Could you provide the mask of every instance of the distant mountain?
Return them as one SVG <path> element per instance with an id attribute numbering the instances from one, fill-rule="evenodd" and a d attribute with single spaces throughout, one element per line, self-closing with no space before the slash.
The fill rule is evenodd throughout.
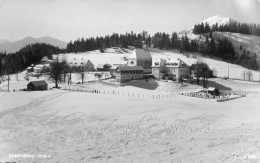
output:
<path id="1" fill-rule="evenodd" d="M 227 17 L 222 17 L 219 15 L 215 15 L 217 16 L 213 16 L 206 19 L 201 22 L 198 23 L 208 23 L 210 27 L 211 27 L 216 24 L 221 25 L 223 25 L 236 22 L 239 23 L 239 22 L 231 18 Z M 185 33 L 187 34 L 191 34 L 193 33 L 193 29 L 195 27 L 193 27 L 191 28 L 190 28 L 186 30 L 184 30 L 178 33 L 180 35 L 184 35 Z"/>
<path id="2" fill-rule="evenodd" d="M 6 51 L 8 53 L 13 53 L 19 51 L 19 50 L 27 45 L 38 43 L 43 43 L 52 45 L 58 47 L 62 49 L 65 49 L 67 47 L 67 43 L 63 41 L 59 40 L 58 39 L 47 36 L 45 37 L 35 38 L 31 37 L 27 37 L 21 40 L 13 42 L 9 42 L 6 40 L 0 40 L 0 52 L 2 52 Z"/>
<path id="3" fill-rule="evenodd" d="M 0 44 L 3 43 L 8 42 L 8 40 L 4 39 L 0 39 Z"/>

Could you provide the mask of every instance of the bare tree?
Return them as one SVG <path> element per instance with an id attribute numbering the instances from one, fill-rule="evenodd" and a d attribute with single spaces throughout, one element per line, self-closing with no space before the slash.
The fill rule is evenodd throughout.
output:
<path id="1" fill-rule="evenodd" d="M 97 76 L 100 82 L 101 82 L 101 77 L 102 79 L 103 74 L 99 73 L 98 72 Z"/>
<path id="2" fill-rule="evenodd" d="M 63 81 L 65 84 L 66 81 L 66 77 L 68 72 L 69 73 L 70 72 L 70 68 L 69 65 L 67 65 L 64 61 L 63 63 Z M 68 76 L 68 80 L 69 82 L 69 78 Z"/>
<path id="3" fill-rule="evenodd" d="M 246 69 L 245 71 L 244 69 L 241 73 L 242 80 L 246 81 L 244 80 L 246 80 L 246 76 L 248 75 L 246 75 L 247 73 Z"/>
<path id="4" fill-rule="evenodd" d="M 85 74 L 86 73 L 82 72 L 80 74 L 82 82 L 83 83 L 85 78 Z"/>
<path id="5" fill-rule="evenodd" d="M 55 87 L 58 88 L 58 83 L 61 82 L 62 78 L 62 74 L 64 69 L 64 63 L 61 63 L 57 61 L 52 63 L 51 62 L 50 69 L 50 79 L 55 83 Z"/>
<path id="6" fill-rule="evenodd" d="M 246 75 L 248 80 L 248 81 L 252 81 L 253 79 L 253 75 L 252 71 L 247 71 Z"/>

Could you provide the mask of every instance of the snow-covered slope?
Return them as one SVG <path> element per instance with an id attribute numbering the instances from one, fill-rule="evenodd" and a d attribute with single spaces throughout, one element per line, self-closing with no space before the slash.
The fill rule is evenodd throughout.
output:
<path id="1" fill-rule="evenodd" d="M 243 50 L 240 50 L 240 48 L 241 44 L 243 48 L 245 48 L 246 51 L 249 52 L 250 57 L 251 55 L 252 57 L 255 53 L 257 56 L 258 61 L 260 58 L 260 38 L 259 36 L 249 35 L 242 34 L 238 33 L 222 32 L 213 32 L 213 36 L 216 38 L 219 38 L 226 37 L 231 41 L 237 52 L 237 54 L 242 54 L 243 52 Z"/>
<path id="2" fill-rule="evenodd" d="M 212 26 L 216 24 L 221 25 L 226 25 L 226 24 L 238 22 L 238 21 L 235 20 L 231 18 L 227 17 L 222 17 L 219 15 L 215 15 L 217 16 L 213 16 L 208 18 L 201 22 L 205 24 L 206 23 L 208 23 L 210 27 L 211 26 Z"/>
<path id="3" fill-rule="evenodd" d="M 197 56 L 197 58 L 190 57 L 188 58 L 182 54 L 177 51 L 170 51 L 160 50 L 152 48 L 149 48 L 149 52 L 151 53 L 152 59 L 169 58 L 174 59 L 179 58 L 181 59 L 189 65 L 195 63 L 198 59 L 203 61 L 207 63 L 210 67 L 212 69 L 216 69 L 218 78 L 219 77 L 226 77 L 228 73 L 228 66 L 229 68 L 229 77 L 232 78 L 241 79 L 241 72 L 247 69 L 235 64 L 229 64 L 226 62 L 203 57 L 198 53 L 190 53 L 190 55 Z M 67 54 L 63 54 L 69 61 L 74 62 L 78 61 L 79 60 L 85 60 L 89 59 L 94 65 L 96 67 L 98 63 L 118 64 L 125 64 L 124 57 L 126 57 L 126 58 L 132 54 L 130 53 L 101 53 L 97 50 L 98 51 L 92 51 L 81 53 L 74 54 L 74 53 Z M 255 71 L 251 71 L 253 72 L 253 79 L 255 80 L 259 80 L 259 72 Z"/>
<path id="4" fill-rule="evenodd" d="M 239 22 L 231 18 L 227 17 L 222 17 L 219 15 L 215 15 L 217 16 L 213 16 L 206 19 L 198 23 L 201 24 L 199 23 L 204 23 L 204 24 L 208 23 L 210 27 L 211 27 L 216 24 L 221 25 L 223 25 L 236 22 L 238 23 Z M 189 28 L 178 33 L 180 35 L 184 35 L 186 32 L 187 36 L 189 34 L 193 34 L 193 30 L 194 26 L 190 28 Z"/>
<path id="5" fill-rule="evenodd" d="M 249 54 L 254 55 L 256 52 L 257 56 L 257 60 L 258 59 L 260 58 L 260 38 L 259 36 L 247 35 L 238 33 L 220 32 L 213 32 L 213 37 L 216 38 L 221 38 L 225 37 L 229 39 L 232 43 L 236 50 L 237 54 L 242 54 L 243 51 L 240 51 L 240 46 L 242 45 Z M 221 25 L 229 24 L 230 23 L 239 23 L 239 22 L 229 17 L 222 17 L 218 15 L 216 15 L 208 18 L 198 23 L 208 23 L 211 27 L 216 24 Z M 189 39 L 201 41 L 205 41 L 206 38 L 202 35 L 197 35 L 193 33 L 193 27 L 190 28 L 182 31 L 178 33 L 179 38 L 185 34 L 186 34 Z"/>

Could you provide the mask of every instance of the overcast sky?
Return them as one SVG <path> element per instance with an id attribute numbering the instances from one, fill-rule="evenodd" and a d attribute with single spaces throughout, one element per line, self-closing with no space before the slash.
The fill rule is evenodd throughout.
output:
<path id="1" fill-rule="evenodd" d="M 66 41 L 77 39 L 79 37 L 92 37 L 108 35 L 114 32 L 121 33 L 129 32 L 132 30 L 137 33 L 146 30 L 152 34 L 158 31 L 163 32 L 171 33 L 175 31 L 178 32 L 191 27 L 201 21 L 209 17 L 217 15 L 225 17 L 230 17 L 241 22 L 251 22 L 260 23 L 260 0 L 0 0 L 0 39 L 6 39 L 11 41 L 15 41 L 23 38 L 27 36 L 37 37 L 50 36 Z"/>

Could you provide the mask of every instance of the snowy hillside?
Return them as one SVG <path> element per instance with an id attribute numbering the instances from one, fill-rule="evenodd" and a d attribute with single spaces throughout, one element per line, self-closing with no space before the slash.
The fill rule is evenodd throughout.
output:
<path id="1" fill-rule="evenodd" d="M 168 51 L 151 48 L 149 50 L 152 56 L 152 59 L 169 58 L 174 59 L 179 58 L 181 59 L 189 65 L 190 65 L 196 62 L 197 60 L 201 60 L 205 62 L 209 65 L 211 69 L 216 69 L 218 78 L 219 77 L 226 77 L 228 74 L 228 66 L 229 68 L 229 77 L 232 78 L 241 79 L 241 72 L 248 69 L 242 67 L 238 65 L 232 64 L 230 64 L 226 62 L 203 57 L 198 53 L 188 53 L 192 56 L 196 56 L 196 58 L 190 57 L 188 58 L 182 54 L 177 51 Z M 93 63 L 95 67 L 100 63 L 117 64 L 125 64 L 124 57 L 128 57 L 131 53 L 100 53 L 97 49 L 96 51 L 92 51 L 88 52 L 73 54 L 75 53 L 65 54 L 64 54 L 69 61 L 73 63 L 79 61 L 88 59 Z M 251 71 L 253 72 L 253 79 L 255 80 L 259 80 L 259 72 L 255 71 Z"/>
<path id="2" fill-rule="evenodd" d="M 213 32 L 213 36 L 219 38 L 223 37 L 227 37 L 232 43 L 236 50 L 239 51 L 239 54 L 242 54 L 242 50 L 241 52 L 240 49 L 239 49 L 241 45 L 247 50 L 245 51 L 249 51 L 252 56 L 254 53 L 258 54 L 258 57 L 260 57 L 260 38 L 259 36 L 249 35 L 242 34 L 238 33 L 222 32 Z"/>
<path id="3" fill-rule="evenodd" d="M 211 27 L 216 24 L 221 25 L 223 25 L 236 22 L 239 22 L 231 18 L 227 17 L 222 17 L 219 15 L 215 15 L 217 16 L 213 16 L 206 19 L 198 23 L 201 24 L 199 23 L 204 23 L 204 24 L 208 23 L 210 27 Z M 188 34 L 193 34 L 193 29 L 194 25 L 193 27 L 186 29 L 188 30 L 184 30 L 180 32 L 179 31 L 179 35 L 184 35 L 185 33 Z"/>
<path id="4" fill-rule="evenodd" d="M 222 17 L 219 15 L 218 15 L 208 18 L 201 22 L 205 23 L 203 24 L 208 23 L 210 27 L 211 26 L 212 26 L 216 24 L 220 25 L 224 25 L 226 24 L 238 22 L 238 21 L 235 20 L 231 18 L 227 17 Z"/>

